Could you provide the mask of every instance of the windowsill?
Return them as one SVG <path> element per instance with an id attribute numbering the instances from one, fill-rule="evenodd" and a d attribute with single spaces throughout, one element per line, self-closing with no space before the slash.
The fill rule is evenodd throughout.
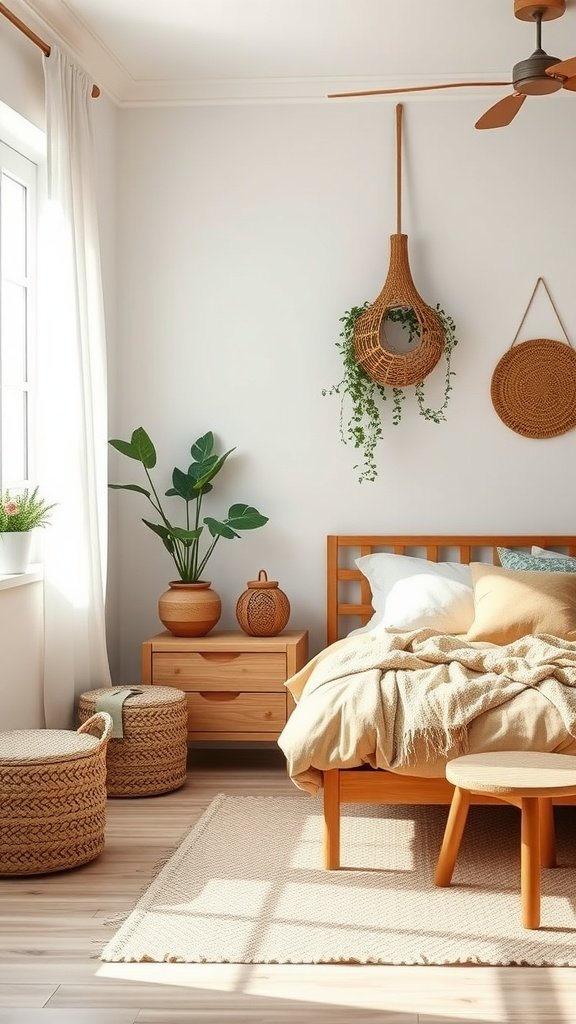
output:
<path id="1" fill-rule="evenodd" d="M 42 581 L 43 577 L 43 566 L 39 564 L 32 564 L 26 572 L 22 573 L 6 575 L 0 575 L 0 590 L 10 589 L 16 587 L 22 586 L 31 583 Z"/>

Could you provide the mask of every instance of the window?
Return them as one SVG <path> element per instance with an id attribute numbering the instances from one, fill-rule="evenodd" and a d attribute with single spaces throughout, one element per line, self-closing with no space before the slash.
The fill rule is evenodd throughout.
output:
<path id="1" fill-rule="evenodd" d="M 34 342 L 35 324 L 36 214 L 37 166 L 6 143 L 0 142 L 0 493 L 8 489 L 20 489 L 30 486 L 33 455 L 31 444 L 33 433 Z"/>

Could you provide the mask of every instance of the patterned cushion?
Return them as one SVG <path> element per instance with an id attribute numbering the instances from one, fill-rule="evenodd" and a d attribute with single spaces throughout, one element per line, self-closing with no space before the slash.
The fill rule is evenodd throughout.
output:
<path id="1" fill-rule="evenodd" d="M 497 550 L 501 566 L 507 569 L 528 571 L 557 572 L 576 572 L 576 559 L 559 555 L 555 557 L 539 557 L 498 546 Z"/>

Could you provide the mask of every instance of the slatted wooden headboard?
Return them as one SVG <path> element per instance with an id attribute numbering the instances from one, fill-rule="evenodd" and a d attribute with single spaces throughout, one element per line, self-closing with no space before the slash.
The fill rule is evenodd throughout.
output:
<path id="1" fill-rule="evenodd" d="M 355 565 L 355 558 L 378 551 L 418 556 L 433 561 L 491 561 L 499 565 L 496 547 L 501 546 L 529 551 L 532 545 L 555 550 L 576 557 L 576 536 L 516 535 L 499 536 L 485 535 L 456 536 L 436 535 L 409 536 L 371 535 L 329 535 L 327 539 L 327 639 L 328 645 L 347 633 L 356 626 L 366 624 L 373 613 L 369 582 Z"/>

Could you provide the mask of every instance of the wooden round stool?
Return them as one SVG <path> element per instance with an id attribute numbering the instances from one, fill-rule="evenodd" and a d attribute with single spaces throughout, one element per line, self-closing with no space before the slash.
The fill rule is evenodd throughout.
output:
<path id="1" fill-rule="evenodd" d="M 556 860 L 552 797 L 576 796 L 576 756 L 524 751 L 502 751 L 461 756 L 447 763 L 445 776 L 455 787 L 445 832 L 435 872 L 435 885 L 449 887 L 463 834 L 472 794 L 488 796 L 519 807 L 521 811 L 521 879 L 522 923 L 525 928 L 538 928 L 540 923 L 540 867 L 554 867 Z"/>

